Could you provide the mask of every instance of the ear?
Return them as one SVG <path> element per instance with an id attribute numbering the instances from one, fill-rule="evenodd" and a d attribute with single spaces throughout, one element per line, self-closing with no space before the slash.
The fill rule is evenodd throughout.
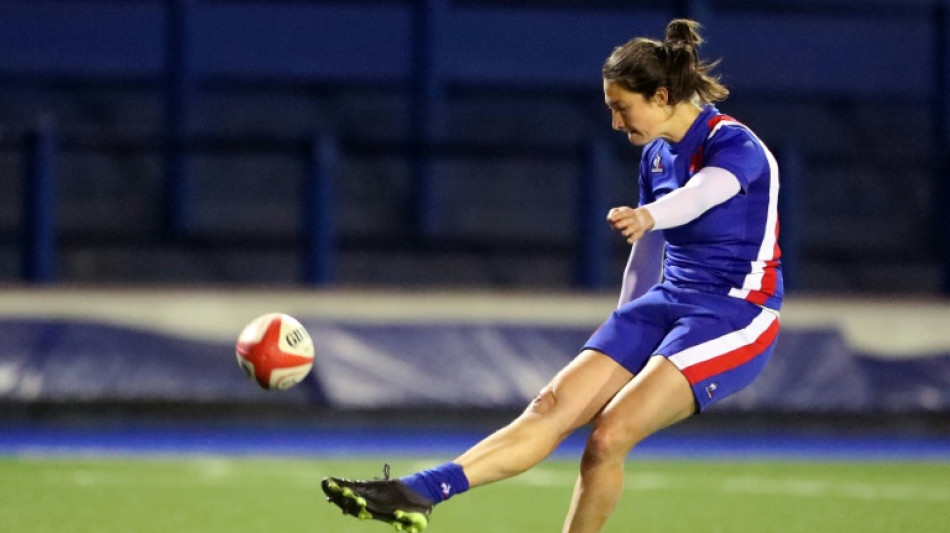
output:
<path id="1" fill-rule="evenodd" d="M 651 99 L 656 105 L 661 106 L 666 106 L 669 102 L 669 93 L 667 87 L 659 87 L 655 92 Z"/>

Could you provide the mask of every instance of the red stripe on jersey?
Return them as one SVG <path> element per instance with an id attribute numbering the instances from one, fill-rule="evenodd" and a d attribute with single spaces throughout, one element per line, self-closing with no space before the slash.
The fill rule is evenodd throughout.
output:
<path id="1" fill-rule="evenodd" d="M 734 118 L 730 116 L 724 114 L 720 114 L 713 117 L 709 120 L 708 125 L 711 129 L 715 127 L 718 123 L 725 120 L 734 122 L 742 124 Z"/>
<path id="2" fill-rule="evenodd" d="M 736 368 L 750 361 L 763 352 L 775 339 L 779 331 L 780 321 L 776 318 L 762 334 L 751 343 L 716 357 L 683 369 L 683 373 L 692 386 L 710 377 Z"/>
<path id="3" fill-rule="evenodd" d="M 692 155 L 690 161 L 689 171 L 691 174 L 696 172 L 702 168 L 704 163 L 703 146 L 699 146 L 697 152 Z"/>
<path id="4" fill-rule="evenodd" d="M 750 291 L 746 296 L 745 300 L 760 306 L 765 304 L 768 299 L 770 295 L 767 294 L 761 291 Z"/>
<path id="5" fill-rule="evenodd" d="M 750 291 L 745 299 L 758 305 L 764 305 L 768 298 L 774 295 L 776 291 L 778 282 L 778 273 L 777 269 L 781 255 L 781 251 L 778 243 L 779 233 L 779 220 L 776 218 L 775 243 L 773 249 L 772 259 L 765 261 L 764 271 L 760 289 L 757 291 Z"/>
<path id="6" fill-rule="evenodd" d="M 774 252 L 773 255 L 773 259 L 781 259 L 781 251 L 779 246 L 780 226 L 780 219 L 777 214 L 776 217 L 775 242 Z"/>

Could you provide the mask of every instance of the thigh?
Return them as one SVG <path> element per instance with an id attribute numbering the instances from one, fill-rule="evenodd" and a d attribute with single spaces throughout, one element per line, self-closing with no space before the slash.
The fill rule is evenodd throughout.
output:
<path id="1" fill-rule="evenodd" d="M 615 441 L 622 441 L 627 447 L 631 447 L 648 436 L 658 431 L 689 417 L 696 412 L 697 408 L 690 385 L 682 373 L 663 356 L 655 356 L 650 358 L 643 370 L 638 374 L 615 395 L 595 420 L 595 430 L 605 431 L 612 435 Z"/>
<path id="2" fill-rule="evenodd" d="M 548 416 L 555 416 L 560 420 L 565 430 L 573 430 L 589 422 L 625 384 L 629 382 L 633 376 L 628 370 L 608 356 L 595 350 L 583 350 L 574 360 L 561 370 L 539 394 L 527 412 Z"/>

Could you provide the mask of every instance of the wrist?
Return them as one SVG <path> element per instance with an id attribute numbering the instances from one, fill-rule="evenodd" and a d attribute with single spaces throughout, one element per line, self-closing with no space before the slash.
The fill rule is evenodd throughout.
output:
<path id="1" fill-rule="evenodd" d="M 646 206 L 635 208 L 635 212 L 641 225 L 645 232 L 650 231 L 655 227 L 656 223 L 655 219 L 652 214 Z"/>

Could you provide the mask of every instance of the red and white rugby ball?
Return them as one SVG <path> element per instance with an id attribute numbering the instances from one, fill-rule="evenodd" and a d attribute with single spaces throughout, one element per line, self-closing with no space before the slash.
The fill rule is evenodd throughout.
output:
<path id="1" fill-rule="evenodd" d="M 268 313 L 253 320 L 241 332 L 235 347 L 237 361 L 247 377 L 254 380 L 263 388 L 269 390 L 281 390 L 289 388 L 303 380 L 309 373 L 313 365 L 314 350 L 312 339 L 304 327 L 293 317 L 280 313 Z"/>

